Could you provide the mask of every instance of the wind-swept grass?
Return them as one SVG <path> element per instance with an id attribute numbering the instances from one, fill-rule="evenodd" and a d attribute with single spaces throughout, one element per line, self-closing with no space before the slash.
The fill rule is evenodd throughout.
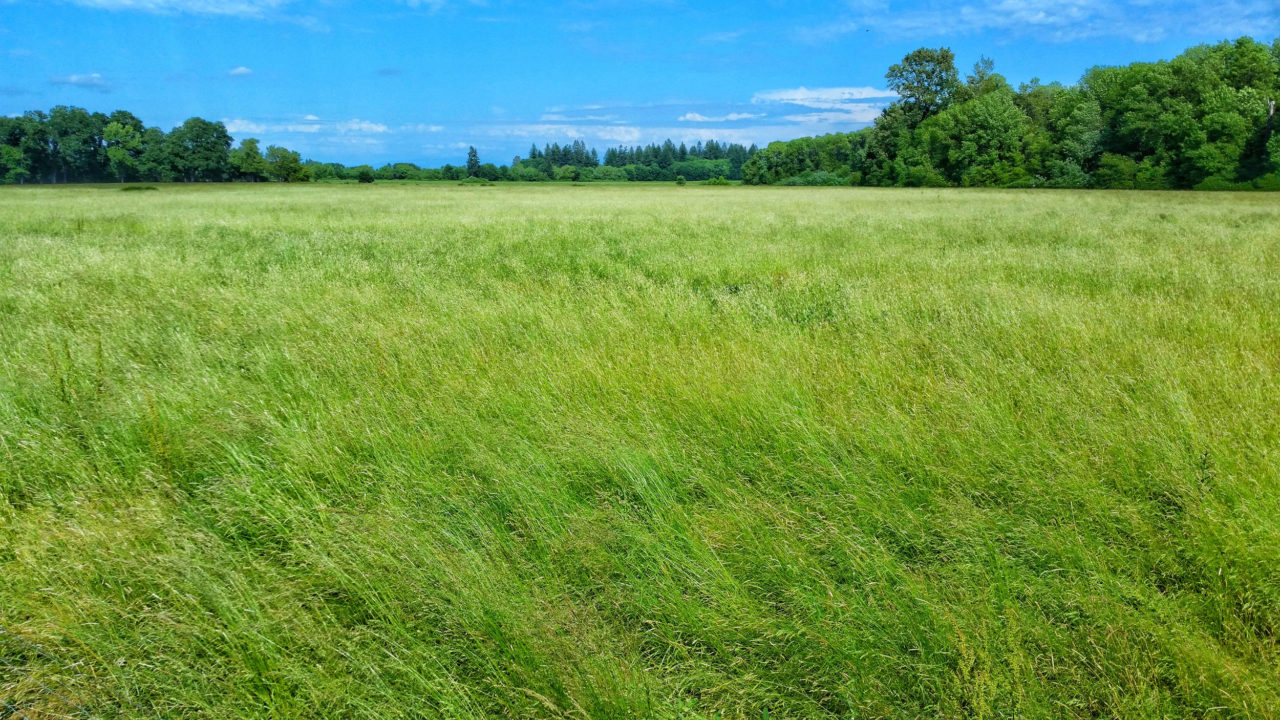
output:
<path id="1" fill-rule="evenodd" d="M 0 192 L 0 718 L 108 717 L 772 717 L 1280 717 L 1280 206 L 1269 196 L 815 189 L 429 186 L 164 187 L 156 193 L 17 187 Z"/>

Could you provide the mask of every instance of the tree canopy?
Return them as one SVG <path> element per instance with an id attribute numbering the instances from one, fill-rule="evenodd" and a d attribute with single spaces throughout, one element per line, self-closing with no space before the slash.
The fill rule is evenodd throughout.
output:
<path id="1" fill-rule="evenodd" d="M 483 162 L 476 147 L 469 147 L 464 165 L 424 168 L 412 163 L 349 166 L 305 160 L 296 152 L 275 145 L 262 152 L 258 139 L 244 138 L 236 148 L 224 124 L 193 117 L 167 133 L 120 109 L 108 115 L 66 105 L 0 119 L 0 183 L 130 182 L 431 180 L 586 181 L 707 181 L 722 178 L 756 184 L 911 186 L 968 186 L 1171 189 L 1280 189 L 1280 137 L 1274 110 L 1280 95 L 1280 38 L 1267 45 L 1244 36 L 1236 41 L 1195 47 L 1168 61 L 1089 69 L 1075 85 L 1026 83 L 1014 89 L 987 57 L 980 58 L 962 81 L 950 48 L 916 49 L 888 69 L 885 82 L 899 95 L 866 130 L 771 143 L 766 149 L 713 141 L 609 148 L 601 155 L 582 141 L 536 145 L 506 166 Z"/>
<path id="2" fill-rule="evenodd" d="M 1192 48 L 1171 61 L 1093 68 L 1075 85 L 1028 83 L 1014 90 L 984 57 L 962 84 L 956 77 L 953 54 L 945 48 L 915 50 L 885 75 L 901 99 L 887 107 L 871 127 L 858 132 L 772 143 L 742 168 L 747 183 L 847 184 L 885 186 L 972 186 L 1173 189 L 1280 189 L 1280 142 L 1272 104 L 1280 95 L 1280 39 L 1268 46 L 1246 37 L 1234 41 Z"/>

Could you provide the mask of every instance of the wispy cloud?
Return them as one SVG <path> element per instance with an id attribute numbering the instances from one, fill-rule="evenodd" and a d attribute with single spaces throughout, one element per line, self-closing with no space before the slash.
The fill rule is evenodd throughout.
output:
<path id="1" fill-rule="evenodd" d="M 712 117 L 693 112 L 689 112 L 679 118 L 678 121 L 683 122 L 712 123 L 731 122 L 762 118 L 764 114 L 748 113 L 730 113 L 726 115 Z"/>
<path id="2" fill-rule="evenodd" d="M 227 74 L 232 77 L 247 77 L 253 75 L 253 70 L 244 66 L 239 66 L 232 69 Z"/>
<path id="3" fill-rule="evenodd" d="M 340 133 L 384 133 L 388 132 L 388 125 L 357 119 L 336 123 L 333 127 Z"/>
<path id="4" fill-rule="evenodd" d="M 613 114 L 603 115 L 589 115 L 578 117 L 571 117 L 558 112 L 543 113 L 540 119 L 543 122 L 614 122 L 619 120 L 618 116 Z"/>
<path id="5" fill-rule="evenodd" d="M 902 38 L 915 38 L 963 35 L 994 31 L 1009 36 L 1029 36 L 1056 43 L 1111 37 L 1123 38 L 1139 42 L 1152 42 L 1192 29 L 1199 35 L 1228 37 L 1243 34 L 1266 38 L 1280 32 L 1280 13 L 1274 0 L 1183 0 L 1173 3 L 1158 3 L 1151 0 L 974 0 L 960 5 L 942 0 L 926 0 L 912 9 L 890 8 L 888 2 L 851 0 L 844 14 L 824 25 L 797 28 L 792 34 L 799 40 L 816 43 L 835 41 L 859 29 Z"/>
<path id="6" fill-rule="evenodd" d="M 853 104 L 836 111 L 787 115 L 782 118 L 789 122 L 804 124 L 863 124 L 872 122 L 883 112 L 883 106 L 878 104 Z"/>
<path id="7" fill-rule="evenodd" d="M 501 141 L 515 138 L 530 139 L 537 143 L 582 140 L 592 147 L 660 143 L 667 139 L 691 144 L 699 141 L 716 140 L 722 142 L 763 145 L 773 141 L 850 130 L 848 122 L 832 123 L 830 119 L 816 115 L 803 121 L 739 127 L 699 124 L 676 126 L 666 125 L 636 126 L 557 124 L 535 123 L 485 126 L 472 128 L 468 134 L 477 138 L 491 138 Z"/>
<path id="8" fill-rule="evenodd" d="M 848 87 L 808 88 L 803 86 L 799 88 L 764 91 L 756 93 L 752 99 L 752 104 L 771 104 L 775 103 L 796 105 L 823 110 L 838 110 L 846 108 L 851 102 L 877 99 L 892 100 L 898 96 L 891 90 L 868 87 Z"/>
<path id="9" fill-rule="evenodd" d="M 436 13 L 451 6 L 464 5 L 475 7 L 488 7 L 488 0 L 398 0 L 403 4 L 412 8 L 420 8 L 425 9 L 432 13 Z"/>
<path id="10" fill-rule="evenodd" d="M 732 31 L 727 31 L 715 32 L 704 35 L 700 38 L 700 42 L 707 44 L 725 44 L 735 42 L 744 36 L 748 32 L 745 30 L 736 30 Z"/>
<path id="11" fill-rule="evenodd" d="M 387 133 L 391 130 L 387 125 L 354 118 L 346 121 L 325 121 L 314 115 L 307 115 L 300 120 L 271 122 L 238 118 L 222 119 L 229 133 L 236 137 L 247 135 L 280 135 L 299 134 L 312 135 L 322 133 L 333 136 L 356 135 L 377 135 Z"/>
<path id="12" fill-rule="evenodd" d="M 106 93 L 112 91 L 112 85 L 99 72 L 89 74 L 74 74 L 63 76 L 56 76 L 50 80 L 50 84 L 69 86 Z"/>
<path id="13" fill-rule="evenodd" d="M 198 14 L 252 17 L 265 17 L 270 13 L 290 4 L 294 0 L 67 0 L 73 4 L 86 7 L 110 10 L 129 10 L 168 14 Z"/>
<path id="14" fill-rule="evenodd" d="M 815 88 L 799 87 L 791 89 L 771 90 L 756 93 L 751 100 L 754 105 L 780 105 L 806 109 L 814 112 L 793 113 L 781 117 L 784 121 L 807 127 L 831 127 L 847 130 L 852 126 L 870 124 L 897 95 L 893 91 L 868 87 L 845 87 Z"/>
<path id="15" fill-rule="evenodd" d="M 418 123 L 400 125 L 399 130 L 404 132 L 427 133 L 438 133 L 444 131 L 445 127 L 441 125 Z"/>

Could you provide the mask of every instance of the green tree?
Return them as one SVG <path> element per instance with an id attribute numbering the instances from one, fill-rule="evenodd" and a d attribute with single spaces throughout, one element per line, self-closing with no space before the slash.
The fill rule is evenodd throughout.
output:
<path id="1" fill-rule="evenodd" d="M 273 145 L 268 147 L 265 157 L 268 177 L 278 182 L 307 182 L 310 178 L 310 171 L 302 163 L 299 153 L 277 146 Z"/>
<path id="2" fill-rule="evenodd" d="M 954 53 L 946 47 L 937 49 L 921 48 L 910 53 L 899 63 L 892 65 L 885 76 L 889 87 L 897 93 L 910 111 L 916 124 L 946 108 L 959 86 Z"/>
<path id="3" fill-rule="evenodd" d="M 232 140 L 222 122 L 212 122 L 194 116 L 172 131 L 167 137 L 170 152 L 177 177 L 187 182 L 225 181 L 231 174 L 230 152 Z"/>
<path id="4" fill-rule="evenodd" d="M 258 182 L 268 177 L 269 165 L 259 149 L 259 140 L 255 138 L 246 138 L 241 141 L 239 146 L 230 152 L 230 163 L 236 176 L 240 179 L 252 182 Z"/>
<path id="5" fill-rule="evenodd" d="M 7 184 L 21 184 L 31 175 L 28 165 L 28 161 L 19 147 L 5 144 L 0 146 L 0 182 Z"/>
<path id="6" fill-rule="evenodd" d="M 103 138 L 110 171 L 120 183 L 137 176 L 138 162 L 142 152 L 142 134 L 133 123 L 125 124 L 119 121 L 111 121 L 104 127 Z"/>
<path id="7" fill-rule="evenodd" d="M 91 113 L 79 107 L 57 106 L 50 111 L 46 124 L 50 145 L 55 162 L 54 182 L 91 182 L 101 179 L 105 173 L 105 156 L 102 137 L 106 122 L 106 116 L 99 113 Z"/>
<path id="8" fill-rule="evenodd" d="M 476 177 L 479 175 L 481 164 L 477 150 L 474 146 L 470 146 L 468 151 L 466 165 L 466 173 L 468 177 Z"/>
<path id="9" fill-rule="evenodd" d="M 137 164 L 137 170 L 140 177 L 146 180 L 162 182 L 170 182 L 175 178 L 176 174 L 177 161 L 172 152 L 173 148 L 164 132 L 157 127 L 146 128 L 141 137 L 142 148 Z"/>

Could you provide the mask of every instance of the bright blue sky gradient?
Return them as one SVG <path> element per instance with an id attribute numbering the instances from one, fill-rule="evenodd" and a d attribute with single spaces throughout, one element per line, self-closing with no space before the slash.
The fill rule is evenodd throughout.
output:
<path id="1" fill-rule="evenodd" d="M 749 144 L 863 127 L 888 100 L 883 78 L 886 68 L 915 47 L 949 45 L 963 71 L 985 53 L 1014 85 L 1034 77 L 1071 83 L 1091 66 L 1170 58 L 1191 45 L 1248 35 L 1268 42 L 1280 32 L 1280 0 L 971 0 L 967 3 L 797 0 L 753 0 L 719 3 L 684 0 L 581 0 L 559 3 L 498 0 L 0 0 L 0 115 L 67 104 L 105 112 L 124 108 L 167 130 L 191 115 L 224 121 L 237 139 L 251 136 L 299 150 L 305 157 L 344 163 L 406 161 L 427 165 L 463 162 L 467 145 L 477 146 L 483 160 L 505 165 L 535 142 L 584 140 L 594 147 L 713 138 Z"/>

